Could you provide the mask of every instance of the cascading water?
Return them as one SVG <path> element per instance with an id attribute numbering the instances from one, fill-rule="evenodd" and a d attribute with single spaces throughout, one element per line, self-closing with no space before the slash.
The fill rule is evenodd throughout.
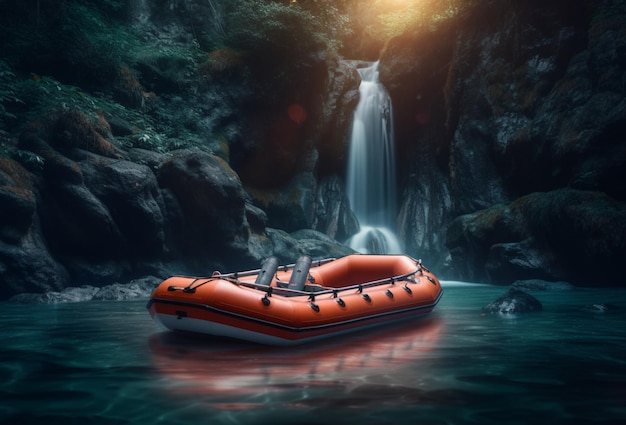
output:
<path id="1" fill-rule="evenodd" d="M 387 92 L 378 79 L 378 61 L 358 70 L 361 76 L 360 90 L 360 99 L 354 114 L 350 146 L 347 182 L 348 198 L 360 224 L 360 231 L 348 241 L 350 247 L 361 253 L 401 253 L 402 249 L 392 227 L 395 220 L 396 192 L 394 143 L 391 101 Z"/>

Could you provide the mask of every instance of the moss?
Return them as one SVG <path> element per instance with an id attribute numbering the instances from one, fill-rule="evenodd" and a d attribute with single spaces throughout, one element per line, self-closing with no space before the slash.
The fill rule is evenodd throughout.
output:
<path id="1" fill-rule="evenodd" d="M 246 187 L 247 192 L 252 196 L 255 201 L 255 203 L 262 207 L 260 208 L 266 209 L 270 205 L 279 203 L 281 199 L 281 195 L 280 191 L 276 190 L 268 190 L 258 189 L 251 187 Z"/>
<path id="2" fill-rule="evenodd" d="M 202 63 L 200 67 L 200 72 L 205 76 L 209 78 L 226 74 L 231 75 L 242 71 L 244 60 L 242 53 L 234 49 L 228 48 L 221 48 L 213 51 L 208 55 L 207 60 Z"/>
<path id="3" fill-rule="evenodd" d="M 5 176 L 4 180 L 13 185 L 5 185 L 4 188 L 13 188 L 12 190 L 20 189 L 20 190 L 29 192 L 33 190 L 34 186 L 34 176 L 17 162 L 8 158 L 0 156 L 0 177 Z M 30 195 L 32 197 L 32 191 Z"/>

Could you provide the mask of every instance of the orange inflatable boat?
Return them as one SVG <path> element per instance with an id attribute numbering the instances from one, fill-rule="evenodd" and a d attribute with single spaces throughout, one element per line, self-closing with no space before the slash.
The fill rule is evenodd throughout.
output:
<path id="1" fill-rule="evenodd" d="M 414 318 L 430 313 L 442 295 L 441 283 L 420 261 L 404 255 L 366 255 L 356 254 L 340 258 L 315 261 L 306 256 L 300 257 L 294 265 L 280 266 L 277 257 L 266 258 L 259 270 L 222 274 L 215 272 L 209 277 L 171 277 L 160 284 L 152 295 L 147 307 L 154 320 L 171 330 L 230 337 L 270 345 L 293 345 L 406 319 Z"/>

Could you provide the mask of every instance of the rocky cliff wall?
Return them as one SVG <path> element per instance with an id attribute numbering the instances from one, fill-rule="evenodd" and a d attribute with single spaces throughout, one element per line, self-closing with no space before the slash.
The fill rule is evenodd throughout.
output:
<path id="1" fill-rule="evenodd" d="M 5 14 L 1 31 L 16 31 L 13 43 L 2 45 L 0 64 L 0 260 L 0 299 L 18 292 L 57 291 L 69 285 L 101 285 L 148 275 L 163 277 L 173 273 L 207 274 L 216 269 L 256 268 L 262 258 L 275 253 L 286 263 L 304 254 L 327 258 L 352 252 L 340 243 L 359 228 L 345 195 L 343 178 L 352 113 L 358 101 L 358 75 L 353 65 L 330 54 L 318 43 L 288 50 L 248 52 L 209 45 L 214 33 L 223 32 L 218 16 L 206 2 L 183 1 L 133 2 L 128 10 L 89 9 L 97 3 L 83 2 L 81 8 L 54 7 L 53 1 L 45 3 L 39 17 L 24 3 L 15 4 L 14 14 L 29 18 L 15 27 Z M 626 280 L 621 262 L 626 258 L 625 163 L 626 34 L 623 1 L 495 1 L 485 0 L 429 32 L 402 36 L 390 41 L 381 55 L 381 79 L 393 97 L 397 140 L 400 193 L 398 228 L 408 254 L 422 259 L 443 278 L 487 281 L 504 284 L 523 278 L 562 280 L 584 285 L 623 285 Z M 124 57 L 120 47 L 132 49 L 139 42 L 140 54 Z M 59 51 L 57 64 L 46 51 Z M 72 19 L 79 11 L 86 24 Z"/>
<path id="2" fill-rule="evenodd" d="M 626 84 L 626 19 L 622 2 L 566 2 L 554 1 L 482 1 L 463 15 L 432 32 L 392 39 L 381 57 L 381 77 L 402 113 L 398 121 L 398 148 L 407 159 L 402 168 L 404 197 L 399 223 L 408 250 L 437 259 L 450 277 L 507 284 L 521 276 L 573 281 L 579 284 L 623 284 L 626 276 L 619 264 L 626 255 L 626 211 L 624 185 L 626 154 Z M 583 273 L 581 264 L 590 264 Z"/>

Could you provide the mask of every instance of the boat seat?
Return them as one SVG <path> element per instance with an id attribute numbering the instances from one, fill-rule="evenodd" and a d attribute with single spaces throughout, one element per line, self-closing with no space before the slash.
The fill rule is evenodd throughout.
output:
<path id="1" fill-rule="evenodd" d="M 275 274 L 276 274 L 279 264 L 278 258 L 274 256 L 270 256 L 263 261 L 261 268 L 257 277 L 255 281 L 256 284 L 264 286 L 269 286 L 271 283 Z"/>
<path id="2" fill-rule="evenodd" d="M 308 256 L 302 256 L 296 261 L 289 281 L 288 288 L 292 290 L 296 290 L 303 291 L 308 277 L 311 264 L 313 260 Z"/>

